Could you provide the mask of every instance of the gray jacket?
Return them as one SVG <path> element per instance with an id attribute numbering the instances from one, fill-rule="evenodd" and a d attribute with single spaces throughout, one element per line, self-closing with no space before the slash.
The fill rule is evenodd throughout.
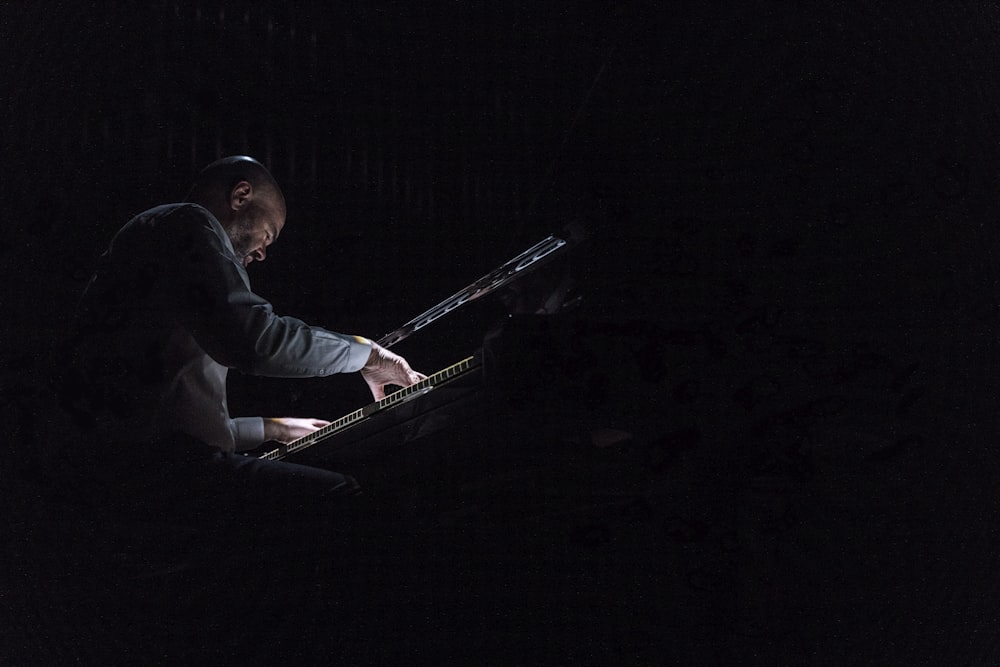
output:
<path id="1" fill-rule="evenodd" d="M 226 400 L 226 378 L 229 367 L 254 375 L 281 377 L 313 377 L 360 370 L 370 355 L 370 343 L 364 338 L 336 333 L 275 314 L 270 303 L 251 291 L 249 278 L 221 225 L 210 212 L 198 205 L 186 203 L 158 206 L 134 217 L 115 235 L 80 303 L 72 364 L 87 386 L 85 399 L 101 437 L 120 442 L 154 441 L 177 430 L 227 452 L 252 449 L 264 442 L 263 421 L 260 417 L 231 419 Z"/>

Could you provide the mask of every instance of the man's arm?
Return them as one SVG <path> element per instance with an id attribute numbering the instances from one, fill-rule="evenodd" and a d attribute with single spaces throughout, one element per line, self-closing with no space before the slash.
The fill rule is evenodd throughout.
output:
<path id="1" fill-rule="evenodd" d="M 175 274 L 178 284 L 176 310 L 177 316 L 203 349 L 219 363 L 250 374 L 280 377 L 312 377 L 360 370 L 376 401 L 384 398 L 387 385 L 406 386 L 425 379 L 425 375 L 415 372 L 403 358 L 362 337 L 342 334 L 311 326 L 295 318 L 276 316 L 270 303 L 251 291 L 245 269 L 232 253 L 224 231 L 204 209 L 192 207 L 178 210 L 178 214 L 186 215 L 184 230 L 186 236 L 181 245 L 179 268 Z"/>
<path id="2" fill-rule="evenodd" d="M 295 318 L 276 316 L 270 303 L 250 290 L 245 270 L 233 255 L 224 231 L 203 208 L 191 206 L 176 211 L 181 234 L 174 280 L 175 284 L 173 309 L 177 318 L 207 353 L 219 363 L 250 374 L 280 377 L 313 377 L 361 370 L 371 355 L 371 343 L 360 337 L 346 335 L 311 326 Z"/>
<path id="3" fill-rule="evenodd" d="M 243 417 L 230 419 L 230 423 L 234 438 L 236 452 L 244 452 L 256 449 L 265 442 L 277 442 L 286 444 L 310 434 L 330 424 L 329 421 L 311 418 L 293 418 L 289 417 L 277 418 Z"/>

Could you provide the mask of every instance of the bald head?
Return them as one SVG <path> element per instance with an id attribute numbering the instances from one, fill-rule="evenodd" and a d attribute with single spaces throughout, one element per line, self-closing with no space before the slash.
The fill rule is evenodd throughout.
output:
<path id="1" fill-rule="evenodd" d="M 245 266 L 254 261 L 262 261 L 266 256 L 267 247 L 274 242 L 284 225 L 286 213 L 285 201 L 279 186 L 265 167 L 257 161 L 247 156 L 229 156 L 212 163 L 199 173 L 186 200 L 202 205 L 216 217 L 229 236 L 237 256 Z"/>
<path id="2" fill-rule="evenodd" d="M 241 182 L 249 183 L 256 199 L 265 198 L 285 211 L 285 202 L 281 190 L 274 178 L 260 162 L 248 156 L 237 155 L 223 158 L 212 163 L 206 167 L 198 174 L 186 200 L 201 204 L 213 211 L 221 202 L 223 206 L 231 195 L 234 188 Z"/>

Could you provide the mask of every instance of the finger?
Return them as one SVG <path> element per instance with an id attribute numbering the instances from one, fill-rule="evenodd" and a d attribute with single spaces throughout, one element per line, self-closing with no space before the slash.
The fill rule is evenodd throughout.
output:
<path id="1" fill-rule="evenodd" d="M 329 425 L 331 422 L 325 420 L 313 419 L 312 424 L 316 429 L 322 428 Z"/>
<path id="2" fill-rule="evenodd" d="M 372 385 L 371 389 L 373 396 L 376 401 L 379 401 L 385 398 L 384 385 Z"/>

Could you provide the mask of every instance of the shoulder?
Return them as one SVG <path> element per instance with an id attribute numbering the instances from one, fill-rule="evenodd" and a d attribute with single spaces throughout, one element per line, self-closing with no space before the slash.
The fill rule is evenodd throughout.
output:
<path id="1" fill-rule="evenodd" d="M 127 224 L 160 229 L 167 229 L 188 228 L 193 226 L 204 227 L 221 230 L 221 226 L 214 216 L 206 209 L 198 204 L 190 203 L 173 203 L 154 207 L 137 215 Z"/>
<path id="2" fill-rule="evenodd" d="M 127 243 L 126 239 L 145 240 L 149 242 L 164 243 L 183 247 L 191 244 L 202 245 L 206 243 L 225 245 L 224 230 L 213 214 L 200 205 L 192 203 L 174 203 L 156 206 L 136 215 L 120 230 L 115 240 L 118 245 Z"/>
<path id="3" fill-rule="evenodd" d="M 175 203 L 161 205 L 151 208 L 136 215 L 123 226 L 118 234 L 144 234 L 151 233 L 168 234 L 173 231 L 178 231 L 194 227 L 217 228 L 221 231 L 221 226 L 212 214 L 202 206 L 191 203 Z"/>

